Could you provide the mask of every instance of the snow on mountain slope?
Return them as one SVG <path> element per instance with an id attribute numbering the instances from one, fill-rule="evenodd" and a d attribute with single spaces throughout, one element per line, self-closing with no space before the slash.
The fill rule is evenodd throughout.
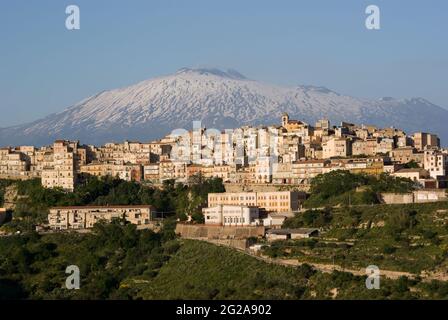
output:
<path id="1" fill-rule="evenodd" d="M 335 122 L 343 121 L 398 127 L 411 131 L 423 130 L 438 133 L 443 138 L 448 138 L 448 130 L 444 124 L 448 119 L 448 111 L 430 103 L 422 98 L 404 99 L 385 98 L 377 100 L 360 99 L 342 95 L 325 88 L 312 86 L 282 87 L 263 83 L 248 79 L 234 70 L 223 71 L 216 69 L 192 69 L 184 68 L 172 75 L 155 78 L 127 87 L 98 93 L 61 112 L 31 123 L 8 128 L 0 129 L 0 145 L 35 144 L 47 144 L 58 138 L 71 139 L 79 139 L 83 142 L 99 144 L 108 141 L 120 141 L 126 139 L 135 139 L 146 141 L 160 137 L 176 128 L 190 129 L 193 120 L 201 120 L 205 126 L 221 129 L 234 127 L 246 124 L 269 124 L 278 123 L 282 112 L 288 112 L 292 118 L 301 119 L 312 123 L 316 120 L 325 117 Z"/>

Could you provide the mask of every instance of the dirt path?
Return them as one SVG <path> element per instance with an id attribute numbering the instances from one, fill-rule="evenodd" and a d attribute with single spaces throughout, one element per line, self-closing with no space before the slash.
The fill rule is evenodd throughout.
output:
<path id="1" fill-rule="evenodd" d="M 358 276 L 367 276 L 365 269 L 354 269 L 344 268 L 338 265 L 326 264 L 315 263 L 303 262 L 299 262 L 298 260 L 288 259 L 274 259 L 275 263 L 283 265 L 292 266 L 298 266 L 304 264 L 308 264 L 312 266 L 318 270 L 323 272 L 330 273 L 334 271 L 341 271 L 351 273 Z M 389 270 L 384 270 L 380 269 L 380 275 L 384 276 L 391 279 L 397 279 L 401 277 L 401 276 L 405 276 L 409 278 L 414 278 L 415 276 L 414 274 L 406 272 L 393 271 Z"/>
<path id="2" fill-rule="evenodd" d="M 350 273 L 359 276 L 367 276 L 365 269 L 356 269 L 344 268 L 338 265 L 317 263 L 305 262 L 301 262 L 296 259 L 280 259 L 278 258 L 274 259 L 266 256 L 258 255 L 248 251 L 232 247 L 214 243 L 215 245 L 228 247 L 238 251 L 263 262 L 268 263 L 292 267 L 296 267 L 305 264 L 307 264 L 322 272 L 330 273 L 336 270 Z M 448 281 L 448 272 L 430 272 L 424 271 L 419 275 L 422 279 L 422 281 L 429 282 L 433 280 L 444 281 Z M 380 269 L 380 275 L 390 279 L 397 279 L 403 276 L 410 278 L 415 278 L 418 276 L 412 273 Z"/>
<path id="3" fill-rule="evenodd" d="M 365 269 L 356 269 L 344 268 L 338 265 L 315 263 L 305 262 L 301 262 L 297 260 L 293 259 L 272 259 L 268 257 L 262 256 L 258 256 L 261 260 L 272 263 L 288 266 L 299 266 L 303 264 L 308 264 L 312 266 L 316 269 L 323 272 L 330 273 L 336 270 L 339 271 L 348 272 L 358 276 L 367 276 Z M 444 281 L 448 281 L 448 272 L 441 272 L 433 273 L 424 271 L 419 275 L 423 281 L 428 282 L 435 280 Z M 390 279 L 397 279 L 403 276 L 410 278 L 417 278 L 417 275 L 412 273 L 380 269 L 380 275 Z M 248 255 L 256 256 L 252 254 Z"/>

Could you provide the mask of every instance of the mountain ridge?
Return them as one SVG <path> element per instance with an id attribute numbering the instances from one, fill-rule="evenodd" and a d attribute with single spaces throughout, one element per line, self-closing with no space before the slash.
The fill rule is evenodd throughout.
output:
<path id="1" fill-rule="evenodd" d="M 243 125 L 278 124 L 282 112 L 288 112 L 291 117 L 312 123 L 321 118 L 328 118 L 334 123 L 344 121 L 388 127 L 393 126 L 403 129 L 409 133 L 417 131 L 427 131 L 439 134 L 442 139 L 448 139 L 448 130 L 444 124 L 448 121 L 448 111 L 420 97 L 398 99 L 389 97 L 374 99 L 363 99 L 341 94 L 324 87 L 307 85 L 287 86 L 273 85 L 250 79 L 237 71 L 231 69 L 223 70 L 215 68 L 183 68 L 172 74 L 141 81 L 135 84 L 117 89 L 105 90 L 86 98 L 62 111 L 25 124 L 0 129 L 0 146 L 26 144 L 41 145 L 50 143 L 56 139 L 77 139 L 84 143 L 101 144 L 110 141 L 121 141 L 127 139 L 147 141 L 159 138 L 177 128 L 190 129 L 193 120 L 201 120 L 205 126 L 219 129 L 232 128 Z"/>

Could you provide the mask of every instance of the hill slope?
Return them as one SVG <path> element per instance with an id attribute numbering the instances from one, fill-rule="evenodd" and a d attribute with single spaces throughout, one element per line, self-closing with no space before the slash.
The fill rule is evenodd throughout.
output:
<path id="1" fill-rule="evenodd" d="M 302 266 L 293 268 L 266 263 L 229 248 L 220 247 L 200 241 L 184 240 L 182 245 L 175 255 L 166 263 L 162 266 L 155 278 L 149 280 L 145 279 L 131 278 L 121 283 L 121 287 L 133 292 L 133 298 L 154 299 L 257 299 L 328 299 L 332 298 L 345 299 L 391 299 L 403 298 L 408 299 L 413 296 L 405 292 L 396 293 L 397 280 L 381 279 L 381 290 L 367 290 L 365 286 L 365 277 L 355 276 L 347 273 L 335 272 L 330 274 L 318 272 L 307 266 Z M 420 297 L 417 293 L 413 297 Z"/>

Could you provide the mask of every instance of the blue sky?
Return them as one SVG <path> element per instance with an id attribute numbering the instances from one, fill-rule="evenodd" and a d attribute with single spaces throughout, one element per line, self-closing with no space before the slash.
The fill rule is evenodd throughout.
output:
<path id="1" fill-rule="evenodd" d="M 342 93 L 360 97 L 373 98 L 386 96 L 399 97 L 424 97 L 441 106 L 448 107 L 448 2 L 444 0 L 421 1 L 375 0 L 309 0 L 305 1 L 267 0 L 119 0 L 46 0 L 32 1 L 19 0 L 0 2 L 0 128 L 29 121 L 60 111 L 80 100 L 99 91 L 129 85 L 145 79 L 174 72 L 183 67 L 219 67 L 236 69 L 250 78 L 272 83 L 288 85 L 305 84 L 321 85 Z M 72 4 L 79 5 L 81 12 L 81 31 L 68 31 L 65 27 L 65 7 Z M 369 31 L 364 27 L 365 9 L 371 3 L 381 8 L 381 30 Z"/>

